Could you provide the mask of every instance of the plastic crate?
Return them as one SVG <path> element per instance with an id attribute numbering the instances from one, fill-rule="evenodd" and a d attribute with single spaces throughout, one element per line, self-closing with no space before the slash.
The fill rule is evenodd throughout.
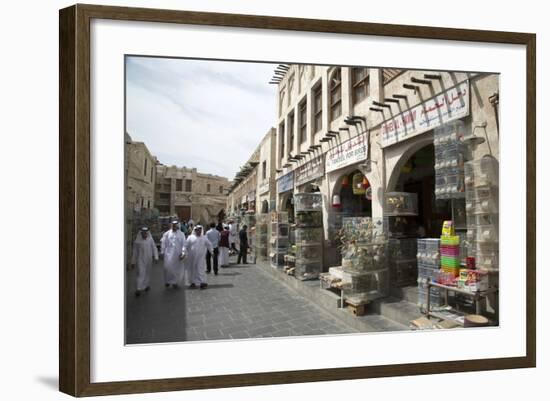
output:
<path id="1" fill-rule="evenodd" d="M 390 192 L 385 194 L 385 202 L 384 215 L 388 216 L 411 215 L 418 215 L 418 199 L 416 193 L 396 192 Z"/>
<path id="2" fill-rule="evenodd" d="M 484 226 L 478 226 L 476 230 L 475 238 L 476 242 L 480 243 L 485 242 L 498 242 L 498 231 L 496 227 L 492 225 L 486 225 Z"/>
<path id="3" fill-rule="evenodd" d="M 440 293 L 433 290 L 439 290 L 433 287 L 430 291 L 430 309 L 443 306 L 444 302 L 442 298 Z M 417 305 L 422 309 L 427 309 L 426 300 L 427 302 L 427 289 L 419 287 L 418 290 L 418 300 Z"/>
<path id="4" fill-rule="evenodd" d="M 429 265 L 419 264 L 418 265 L 417 281 L 420 285 L 420 283 L 426 284 L 428 282 L 432 281 L 436 281 L 439 273 L 439 269 Z"/>
<path id="5" fill-rule="evenodd" d="M 488 156 L 481 157 L 482 158 L 465 163 L 464 169 L 465 171 L 465 179 L 466 185 L 473 187 L 486 186 L 498 186 L 499 178 L 499 169 L 498 162 L 495 158 Z"/>
<path id="6" fill-rule="evenodd" d="M 294 205 L 295 211 L 299 212 L 304 211 L 322 211 L 322 195 L 319 193 L 296 193 L 293 198 L 294 200 Z"/>

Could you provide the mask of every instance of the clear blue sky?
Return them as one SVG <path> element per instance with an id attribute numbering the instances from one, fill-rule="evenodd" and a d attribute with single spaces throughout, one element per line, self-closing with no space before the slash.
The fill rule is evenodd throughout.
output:
<path id="1" fill-rule="evenodd" d="M 276 86 L 268 83 L 277 64 L 138 57 L 127 57 L 126 62 L 126 76 L 127 90 L 126 107 L 127 131 L 135 141 L 143 141 L 152 153 L 164 164 L 195 167 L 200 171 L 232 178 L 240 166 L 244 164 L 265 134 L 276 122 Z"/>

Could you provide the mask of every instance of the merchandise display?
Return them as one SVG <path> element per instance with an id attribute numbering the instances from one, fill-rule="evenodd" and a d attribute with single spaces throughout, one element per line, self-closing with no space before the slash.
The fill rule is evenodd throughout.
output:
<path id="1" fill-rule="evenodd" d="M 416 216 L 418 213 L 418 198 L 416 193 L 398 192 L 388 192 L 385 196 L 385 201 L 384 216 Z"/>
<path id="2" fill-rule="evenodd" d="M 295 227 L 291 228 L 289 235 L 290 243 L 294 244 L 293 248 L 295 256 L 294 268 L 293 272 L 295 277 L 300 280 L 307 280 L 318 279 L 322 270 L 323 262 L 323 244 L 322 239 L 323 235 L 322 204 L 322 195 L 319 193 L 295 193 L 294 198 Z"/>
<path id="3" fill-rule="evenodd" d="M 260 214 L 256 216 L 255 237 L 255 243 L 256 257 L 257 261 L 267 261 L 269 257 L 269 250 L 268 252 L 269 244 L 268 230 L 269 226 L 269 214 Z"/>
<path id="4" fill-rule="evenodd" d="M 443 125 L 434 130 L 434 146 L 435 162 L 434 166 L 435 170 L 435 193 L 436 199 L 451 199 L 464 198 L 465 192 L 464 164 L 466 149 L 462 141 L 464 134 L 464 123 L 458 120 Z"/>
<path id="5" fill-rule="evenodd" d="M 271 213 L 270 243 L 270 254 L 271 266 L 275 268 L 282 268 L 285 263 L 285 256 L 288 252 L 289 242 L 289 232 L 288 213 L 284 212 L 273 212 Z"/>
<path id="6" fill-rule="evenodd" d="M 489 155 L 470 161 L 465 164 L 466 186 L 466 205 L 468 256 L 475 258 L 475 268 L 490 272 L 498 272 L 499 260 L 499 245 L 498 182 L 498 161 Z"/>
<path id="7" fill-rule="evenodd" d="M 417 239 L 417 252 L 416 256 L 418 264 L 418 275 L 417 279 L 418 287 L 418 306 L 422 309 L 427 309 L 426 298 L 426 294 L 428 283 L 434 282 L 438 281 L 440 270 L 440 240 L 436 238 L 424 238 L 422 239 Z M 432 310 L 443 305 L 441 298 L 440 289 L 436 288 L 431 288 L 430 301 L 430 310 Z"/>

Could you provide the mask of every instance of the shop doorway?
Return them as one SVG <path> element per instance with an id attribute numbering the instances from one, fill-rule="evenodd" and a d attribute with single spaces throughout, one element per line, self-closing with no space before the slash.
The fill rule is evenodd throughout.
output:
<path id="1" fill-rule="evenodd" d="M 369 195 L 371 190 L 370 185 L 363 174 L 358 170 L 356 170 L 351 173 L 341 177 L 340 200 L 341 204 L 340 209 L 342 216 L 367 217 L 372 217 L 372 203 Z"/>
<path id="2" fill-rule="evenodd" d="M 441 236 L 441 229 L 443 221 L 452 219 L 453 212 L 452 211 L 453 201 L 449 200 L 436 200 L 434 191 L 435 181 L 435 171 L 434 167 L 435 161 L 433 144 L 430 144 L 413 153 L 400 169 L 399 176 L 396 184 L 392 191 L 416 193 L 418 197 L 418 215 L 417 219 L 418 231 L 419 236 L 424 236 L 434 238 Z"/>

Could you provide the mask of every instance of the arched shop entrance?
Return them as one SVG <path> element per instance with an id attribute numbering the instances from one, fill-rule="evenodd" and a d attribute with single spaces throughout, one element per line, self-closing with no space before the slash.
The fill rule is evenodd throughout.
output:
<path id="1" fill-rule="evenodd" d="M 337 182 L 334 193 L 340 197 L 333 198 L 333 207 L 336 207 L 343 217 L 353 216 L 358 217 L 368 216 L 372 217 L 371 187 L 368 180 L 358 169 L 348 174 L 341 176 Z M 340 202 L 339 206 L 334 202 Z M 338 187 L 340 188 L 338 192 Z"/>
<path id="2" fill-rule="evenodd" d="M 461 221 L 465 224 L 464 205 L 464 200 L 458 199 L 436 199 L 434 190 L 435 186 L 435 171 L 434 167 L 435 161 L 433 144 L 429 144 L 413 152 L 408 158 L 404 157 L 396 167 L 392 175 L 387 192 L 399 192 L 416 193 L 418 197 L 418 214 L 415 228 L 418 235 L 434 238 L 441 236 L 442 221 L 454 219 L 456 228 L 461 230 Z"/>
<path id="3" fill-rule="evenodd" d="M 289 213 L 288 214 L 288 219 L 290 224 L 294 223 L 294 208 L 293 193 L 291 190 L 290 192 L 283 194 L 282 194 L 280 202 L 281 208 L 280 206 L 280 211 Z"/>

